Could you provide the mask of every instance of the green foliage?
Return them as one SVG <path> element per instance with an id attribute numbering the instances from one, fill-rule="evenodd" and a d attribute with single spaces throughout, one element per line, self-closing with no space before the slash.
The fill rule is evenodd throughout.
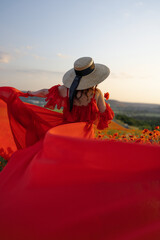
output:
<path id="1" fill-rule="evenodd" d="M 144 117 L 140 116 L 130 117 L 126 115 L 122 114 L 116 114 L 115 118 L 118 120 L 119 120 L 131 126 L 135 126 L 139 128 L 140 129 L 145 129 L 154 130 L 155 126 L 156 126 L 160 125 L 160 119 L 155 117 L 148 117 L 142 116 Z"/>
<path id="2" fill-rule="evenodd" d="M 0 156 L 0 170 L 1 172 L 7 163 L 7 161 L 3 158 Z"/>

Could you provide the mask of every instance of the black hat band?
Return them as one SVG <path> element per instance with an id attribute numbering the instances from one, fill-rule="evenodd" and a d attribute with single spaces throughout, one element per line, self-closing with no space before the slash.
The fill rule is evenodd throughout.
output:
<path id="1" fill-rule="evenodd" d="M 78 70 L 73 69 L 75 70 L 75 74 L 78 76 L 85 76 L 89 74 L 94 71 L 95 67 L 94 61 L 91 66 L 85 69 L 80 71 Z"/>

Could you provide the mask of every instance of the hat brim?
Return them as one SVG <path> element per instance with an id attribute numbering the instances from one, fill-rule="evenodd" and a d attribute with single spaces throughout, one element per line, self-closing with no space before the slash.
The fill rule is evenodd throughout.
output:
<path id="1" fill-rule="evenodd" d="M 93 72 L 87 75 L 82 77 L 79 84 L 77 88 L 77 90 L 82 90 L 90 88 L 96 85 L 97 85 L 103 81 L 109 76 L 110 72 L 109 68 L 106 66 L 102 64 L 95 64 L 95 68 Z M 65 86 L 69 89 L 76 75 L 73 67 L 72 69 L 66 72 L 63 77 L 62 81 L 64 85 Z"/>

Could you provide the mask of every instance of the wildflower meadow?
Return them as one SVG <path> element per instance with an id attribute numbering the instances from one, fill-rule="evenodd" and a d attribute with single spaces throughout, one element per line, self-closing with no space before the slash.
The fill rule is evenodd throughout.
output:
<path id="1" fill-rule="evenodd" d="M 96 133 L 96 138 L 103 140 L 111 140 L 118 141 L 135 143 L 146 144 L 156 144 L 160 145 L 160 127 L 158 126 L 156 126 L 154 130 L 150 130 L 146 129 L 142 130 L 136 129 L 130 128 L 132 129 L 127 129 L 122 126 L 121 126 L 114 122 L 112 122 L 108 128 L 101 131 L 97 130 Z"/>

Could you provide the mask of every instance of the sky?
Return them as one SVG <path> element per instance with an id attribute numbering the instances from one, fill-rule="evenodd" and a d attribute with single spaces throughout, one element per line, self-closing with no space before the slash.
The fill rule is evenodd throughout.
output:
<path id="1" fill-rule="evenodd" d="M 11 86 L 23 90 L 38 90 L 44 88 L 49 88 L 56 84 L 62 84 L 62 78 L 65 72 L 72 68 L 75 60 L 81 57 L 88 56 L 92 57 L 95 63 L 105 64 L 110 68 L 111 74 L 105 81 L 97 86 L 104 92 L 110 92 L 110 99 L 114 99 L 120 101 L 130 102 L 151 103 L 160 104 L 160 34 L 160 0 L 80 0 L 9 0 L 0 0 L 0 86 Z"/>

